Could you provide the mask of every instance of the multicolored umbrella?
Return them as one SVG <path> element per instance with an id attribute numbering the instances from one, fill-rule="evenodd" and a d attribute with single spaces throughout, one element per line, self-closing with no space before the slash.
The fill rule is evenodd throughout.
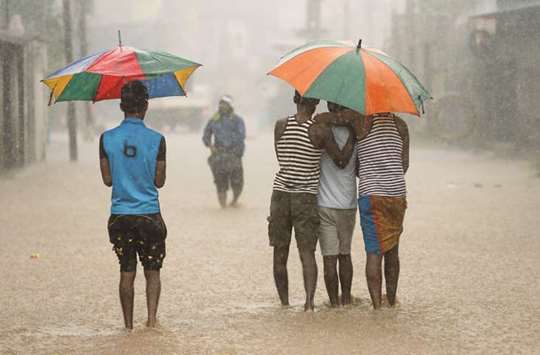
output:
<path id="1" fill-rule="evenodd" d="M 278 65 L 268 73 L 289 83 L 303 96 L 321 99 L 337 103 L 366 115 L 389 112 L 402 113 L 408 113 L 419 116 L 424 101 L 432 97 L 428 92 L 410 71 L 397 61 L 379 50 L 365 48 L 361 48 L 361 40 L 357 46 L 350 43 L 332 41 L 313 41 L 290 52 L 283 57 Z"/>
<path id="2" fill-rule="evenodd" d="M 64 101 L 98 101 L 119 98 L 121 87 L 130 80 L 140 80 L 147 86 L 150 98 L 170 96 L 186 96 L 185 84 L 192 73 L 202 65 L 161 51 L 146 51 L 128 47 L 120 46 L 114 49 L 97 53 L 81 59 L 51 74 L 41 81 L 51 89 L 51 97 L 55 102 Z"/>

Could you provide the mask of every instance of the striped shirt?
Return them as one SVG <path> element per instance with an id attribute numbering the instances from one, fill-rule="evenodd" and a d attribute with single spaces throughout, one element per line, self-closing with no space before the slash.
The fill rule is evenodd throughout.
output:
<path id="1" fill-rule="evenodd" d="M 365 138 L 358 142 L 356 146 L 359 166 L 359 181 L 358 190 L 359 196 L 366 195 L 371 195 L 397 197 L 406 196 L 406 189 L 402 158 L 403 146 L 403 142 L 396 125 L 394 118 L 382 116 L 375 116 L 370 131 Z"/>
<path id="2" fill-rule="evenodd" d="M 309 136 L 309 129 L 315 122 L 311 119 L 303 123 L 298 123 L 293 115 L 287 118 L 287 124 L 283 133 L 276 143 L 276 152 L 278 161 L 280 168 L 274 179 L 273 189 L 285 192 L 318 194 L 320 173 L 320 160 L 322 151 L 313 145 Z"/>

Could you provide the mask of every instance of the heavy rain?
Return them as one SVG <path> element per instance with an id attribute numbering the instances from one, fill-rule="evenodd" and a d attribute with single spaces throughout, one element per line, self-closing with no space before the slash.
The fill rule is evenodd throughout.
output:
<path id="1" fill-rule="evenodd" d="M 72 0 L 0 0 L 0 354 L 489 354 L 540 353 L 540 310 L 538 306 L 540 262 L 540 0 L 276 0 L 272 1 Z M 352 192 L 342 176 L 350 167 Z M 353 200 L 345 209 L 331 203 Z M 321 99 L 313 115 L 314 99 Z"/>

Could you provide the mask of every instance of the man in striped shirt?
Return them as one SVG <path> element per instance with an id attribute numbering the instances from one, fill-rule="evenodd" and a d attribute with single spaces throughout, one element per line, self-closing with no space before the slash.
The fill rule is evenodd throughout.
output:
<path id="1" fill-rule="evenodd" d="M 280 168 L 275 177 L 271 201 L 268 231 L 270 244 L 274 249 L 273 269 L 276 286 L 280 300 L 283 306 L 289 306 L 288 291 L 288 278 L 287 265 L 292 229 L 294 230 L 303 270 L 304 286 L 306 294 L 305 311 L 313 310 L 317 276 L 317 267 L 314 253 L 316 248 L 319 223 L 317 196 L 319 188 L 320 164 L 321 153 L 324 148 L 338 164 L 343 164 L 343 157 L 334 140 L 325 121 L 315 122 L 313 115 L 319 100 L 302 97 L 299 93 L 295 91 L 294 100 L 297 107 L 297 114 L 276 122 L 274 133 L 274 143 L 277 158 Z"/>
<path id="2" fill-rule="evenodd" d="M 409 136 L 406 123 L 398 117 L 390 113 L 376 114 L 365 118 L 358 114 L 350 111 L 337 114 L 358 118 L 352 119 L 357 137 L 358 185 L 358 200 L 360 219 L 367 257 L 366 262 L 366 275 L 369 292 L 374 308 L 378 309 L 381 305 L 382 271 L 382 262 L 384 258 L 384 273 L 387 298 L 390 306 L 395 305 L 400 266 L 398 250 L 400 237 L 403 230 L 403 221 L 407 206 L 406 197 L 406 188 L 404 176 L 408 169 L 409 163 Z"/>

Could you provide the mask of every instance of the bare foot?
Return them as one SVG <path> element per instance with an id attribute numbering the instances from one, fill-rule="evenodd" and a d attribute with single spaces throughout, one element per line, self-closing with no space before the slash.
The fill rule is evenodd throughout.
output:
<path id="1" fill-rule="evenodd" d="M 312 303 L 305 303 L 304 307 L 304 311 L 307 312 L 314 312 L 314 304 Z"/>
<path id="2" fill-rule="evenodd" d="M 130 335 L 130 334 L 134 333 L 134 332 L 133 328 L 123 328 L 122 331 L 122 333 L 126 335 Z"/>
<path id="3" fill-rule="evenodd" d="M 338 304 L 333 304 L 329 301 L 326 302 L 323 302 L 323 305 L 329 308 L 339 308 L 340 306 L 339 302 Z"/>
<path id="4" fill-rule="evenodd" d="M 392 308 L 396 306 L 399 306 L 399 303 L 396 297 L 394 300 L 394 303 L 390 303 L 390 302 L 386 294 L 383 294 L 382 296 L 382 300 L 381 304 L 382 306 Z"/>
<path id="5" fill-rule="evenodd" d="M 341 304 L 344 306 L 350 305 L 352 303 L 351 299 L 351 295 L 350 294 L 348 295 L 342 294 L 341 297 Z"/>
<path id="6" fill-rule="evenodd" d="M 155 328 L 159 327 L 159 322 L 156 320 L 150 321 L 152 320 L 148 320 L 146 323 L 146 326 L 150 328 Z"/>

